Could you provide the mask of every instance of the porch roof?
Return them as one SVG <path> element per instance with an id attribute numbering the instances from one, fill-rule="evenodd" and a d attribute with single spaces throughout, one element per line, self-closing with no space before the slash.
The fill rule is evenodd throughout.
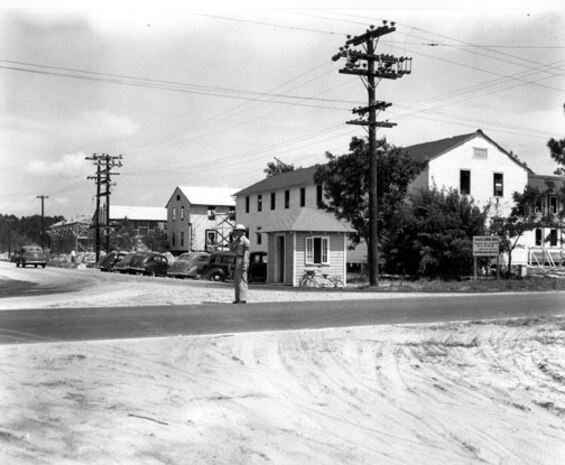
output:
<path id="1" fill-rule="evenodd" d="M 290 211 L 286 214 L 282 214 L 273 219 L 266 227 L 262 228 L 261 232 L 286 232 L 290 231 L 297 232 L 305 232 L 309 231 L 324 232 L 336 232 L 343 233 L 354 232 L 351 228 L 337 219 L 333 214 L 317 209 L 304 207 L 299 210 L 294 211 Z"/>

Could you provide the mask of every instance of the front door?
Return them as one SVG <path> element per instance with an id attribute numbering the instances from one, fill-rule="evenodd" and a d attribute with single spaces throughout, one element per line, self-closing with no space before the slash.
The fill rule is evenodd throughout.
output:
<path id="1" fill-rule="evenodd" d="M 285 235 L 276 235 L 276 252 L 275 273 L 275 281 L 281 283 L 285 283 Z"/>

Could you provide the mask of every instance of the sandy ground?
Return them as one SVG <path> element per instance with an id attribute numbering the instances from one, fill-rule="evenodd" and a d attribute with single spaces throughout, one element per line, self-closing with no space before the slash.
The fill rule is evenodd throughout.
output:
<path id="1" fill-rule="evenodd" d="M 534 319 L 493 321 L 438 325 L 409 325 L 212 336 L 160 338 L 137 340 L 0 346 L 0 464 L 214 464 L 432 464 L 561 465 L 565 460 L 565 318 Z M 99 305 L 100 286 L 113 287 L 103 279 L 98 286 L 85 286 L 80 292 L 54 296 L 47 306 L 74 303 Z M 129 299 L 158 292 L 147 288 L 149 281 L 131 280 L 120 296 Z M 161 296 L 178 291 L 177 286 L 162 282 Z M 21 298 L 0 300 L 14 303 L 21 304 Z M 0 279 L 9 272 L 0 266 Z M 207 284 L 197 290 L 212 292 Z M 231 289 L 226 287 L 226 298 L 231 298 Z"/>

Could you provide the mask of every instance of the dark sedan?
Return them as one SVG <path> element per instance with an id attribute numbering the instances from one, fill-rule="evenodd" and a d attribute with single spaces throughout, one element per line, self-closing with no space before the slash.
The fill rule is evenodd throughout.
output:
<path id="1" fill-rule="evenodd" d="M 128 253 L 123 251 L 113 251 L 108 254 L 99 260 L 96 266 L 98 268 L 102 271 L 113 271 L 116 264 L 122 260 Z"/>
<path id="2" fill-rule="evenodd" d="M 249 282 L 265 282 L 267 277 L 267 252 L 257 251 L 259 252 L 250 252 L 250 261 L 248 269 L 248 278 Z"/>
<path id="3" fill-rule="evenodd" d="M 201 274 L 202 270 L 209 262 L 210 254 L 206 252 L 188 252 L 179 256 L 175 262 L 170 266 L 167 275 L 171 277 L 183 279 L 186 278 L 196 278 Z"/>
<path id="4" fill-rule="evenodd" d="M 136 252 L 129 261 L 127 268 L 127 272 L 132 274 L 154 276 L 166 276 L 169 266 L 168 260 L 165 255 L 155 252 Z"/>
<path id="5" fill-rule="evenodd" d="M 131 252 L 127 254 L 121 259 L 121 260 L 114 265 L 114 267 L 113 271 L 121 273 L 128 273 L 129 265 L 130 262 L 133 258 L 136 253 L 137 252 Z"/>
<path id="6" fill-rule="evenodd" d="M 235 266 L 235 254 L 231 252 L 215 252 L 211 254 L 209 262 L 202 271 L 201 279 L 205 279 L 215 281 L 224 281 L 233 278 L 233 274 Z"/>
<path id="7" fill-rule="evenodd" d="M 42 248 L 33 244 L 28 246 L 24 246 L 17 252 L 15 260 L 16 264 L 16 267 L 24 267 L 24 268 L 28 265 L 34 265 L 37 269 L 38 265 L 45 269 L 47 258 Z"/>

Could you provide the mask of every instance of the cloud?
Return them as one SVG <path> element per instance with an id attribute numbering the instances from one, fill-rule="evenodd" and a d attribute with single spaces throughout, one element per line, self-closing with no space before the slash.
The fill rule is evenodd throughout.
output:
<path id="1" fill-rule="evenodd" d="M 61 155 L 58 160 L 54 159 L 33 159 L 28 161 L 23 169 L 30 175 L 53 176 L 57 176 L 67 178 L 72 177 L 76 177 L 78 173 L 84 172 L 86 167 L 88 166 L 85 161 L 86 153 L 82 152 L 77 152 L 79 153 Z"/>
<path id="2" fill-rule="evenodd" d="M 137 132 L 139 125 L 128 118 L 116 115 L 110 112 L 101 110 L 102 111 L 93 111 L 85 113 L 79 118 L 73 121 L 69 121 L 67 128 L 69 129 L 90 139 L 123 137 L 132 135 Z"/>

